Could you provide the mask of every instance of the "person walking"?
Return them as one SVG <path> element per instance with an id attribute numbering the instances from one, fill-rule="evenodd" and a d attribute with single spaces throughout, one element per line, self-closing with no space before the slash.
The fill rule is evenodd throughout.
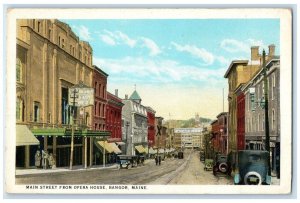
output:
<path id="1" fill-rule="evenodd" d="M 158 165 L 158 157 L 156 155 L 155 160 L 156 165 Z"/>
<path id="2" fill-rule="evenodd" d="M 41 157 L 42 159 L 40 151 L 38 149 L 35 154 L 35 164 L 36 168 L 40 168 L 41 166 Z"/>
<path id="3" fill-rule="evenodd" d="M 158 160 L 159 166 L 161 163 L 161 155 L 160 157 L 159 155 Z"/>

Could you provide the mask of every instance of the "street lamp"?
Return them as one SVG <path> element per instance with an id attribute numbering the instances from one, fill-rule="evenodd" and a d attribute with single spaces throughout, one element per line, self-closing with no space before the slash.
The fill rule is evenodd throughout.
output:
<path id="1" fill-rule="evenodd" d="M 129 135 L 131 136 L 131 155 L 133 156 L 134 155 L 134 151 L 133 140 L 133 134 Z"/>
<path id="2" fill-rule="evenodd" d="M 128 140 L 128 131 L 129 123 L 130 122 L 126 121 L 126 137 L 125 150 L 125 154 L 127 154 Z"/>

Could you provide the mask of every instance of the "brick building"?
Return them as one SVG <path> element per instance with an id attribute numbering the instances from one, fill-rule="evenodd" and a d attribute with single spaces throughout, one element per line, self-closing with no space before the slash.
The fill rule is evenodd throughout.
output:
<path id="1" fill-rule="evenodd" d="M 148 126 L 148 147 L 153 147 L 155 144 L 155 135 L 156 137 L 155 130 L 155 114 L 156 112 L 150 107 L 146 107 L 147 112 Z"/>
<path id="2" fill-rule="evenodd" d="M 117 90 L 115 90 L 115 95 L 114 95 L 109 92 L 107 92 L 107 102 L 108 100 L 106 111 L 106 130 L 110 132 L 111 132 L 111 134 L 110 138 L 116 142 L 121 142 L 122 140 L 122 107 L 125 105 L 122 103 L 122 99 L 119 98 Z"/>
<path id="3" fill-rule="evenodd" d="M 93 125 L 92 125 L 94 130 L 98 130 L 101 131 L 105 130 L 106 109 L 107 105 L 107 96 L 106 92 L 107 84 L 107 80 L 108 74 L 101 70 L 101 69 L 94 65 L 93 67 L 94 69 L 93 79 L 94 95 L 94 110 Z"/>

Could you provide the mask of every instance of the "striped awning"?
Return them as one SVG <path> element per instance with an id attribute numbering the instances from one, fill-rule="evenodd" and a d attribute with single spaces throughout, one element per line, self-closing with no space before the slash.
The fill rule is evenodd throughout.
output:
<path id="1" fill-rule="evenodd" d="M 135 149 L 140 153 L 146 153 L 145 149 L 142 145 L 138 145 L 134 147 L 136 148 Z"/>

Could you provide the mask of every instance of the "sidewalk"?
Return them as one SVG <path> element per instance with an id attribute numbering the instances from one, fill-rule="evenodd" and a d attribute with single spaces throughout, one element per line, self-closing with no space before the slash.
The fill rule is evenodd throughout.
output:
<path id="1" fill-rule="evenodd" d="M 15 171 L 15 175 L 22 175 L 39 174 L 52 173 L 63 172 L 80 171 L 89 170 L 93 170 L 114 169 L 114 168 L 116 169 L 118 168 L 118 164 L 106 164 L 104 168 L 103 165 L 96 165 L 85 169 L 82 165 L 78 166 L 73 166 L 73 169 L 71 170 L 70 171 L 69 167 L 60 167 L 53 169 L 44 169 L 40 168 L 38 169 L 34 168 L 30 169 L 16 169 Z"/>
<path id="2" fill-rule="evenodd" d="M 91 167 L 89 167 L 85 169 L 82 165 L 78 166 L 73 166 L 73 169 L 71 170 L 70 171 L 69 167 L 58 167 L 54 169 L 46 169 L 38 168 L 40 169 L 35 168 L 25 169 L 16 169 L 15 171 L 15 175 L 21 175 L 40 174 L 50 173 L 65 172 L 77 171 L 92 170 L 97 170 L 112 169 L 116 169 L 120 166 L 119 165 L 115 163 L 113 164 L 106 164 L 104 168 L 103 165 L 95 165 Z M 145 160 L 144 164 L 147 164 L 152 161 L 148 159 L 146 160 Z"/>

